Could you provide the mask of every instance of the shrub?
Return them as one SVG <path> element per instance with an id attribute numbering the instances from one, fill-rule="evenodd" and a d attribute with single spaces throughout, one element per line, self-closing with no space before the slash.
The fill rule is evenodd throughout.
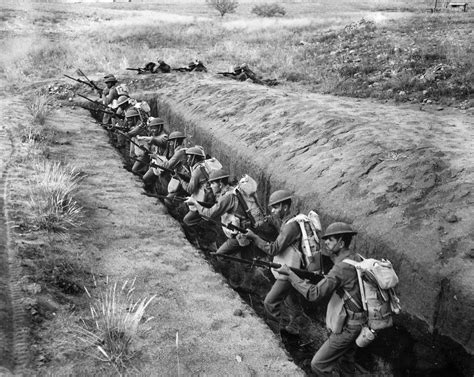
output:
<path id="1" fill-rule="evenodd" d="M 81 208 L 72 197 L 77 189 L 80 179 L 80 175 L 75 168 L 71 168 L 58 162 L 51 162 L 46 160 L 42 163 L 37 162 L 33 167 L 33 174 L 30 180 L 30 191 L 28 204 L 32 214 L 32 222 L 34 226 L 44 230 L 62 232 L 81 225 Z"/>
<path id="2" fill-rule="evenodd" d="M 276 3 L 262 3 L 264 4 L 254 6 L 251 12 L 261 17 L 271 17 L 284 16 L 286 13 L 286 11 L 283 7 Z"/>
<path id="3" fill-rule="evenodd" d="M 224 17 L 225 14 L 230 13 L 235 13 L 235 11 L 239 3 L 235 0 L 205 0 L 208 5 L 208 6 L 216 10 L 220 13 L 221 17 Z"/>
<path id="4" fill-rule="evenodd" d="M 30 103 L 29 103 L 27 107 L 30 113 L 33 117 L 33 124 L 44 125 L 51 111 L 51 99 L 45 95 L 36 95 Z"/>
<path id="5" fill-rule="evenodd" d="M 117 282 L 110 285 L 107 278 L 106 282 L 107 286 L 106 290 L 100 293 L 98 298 L 94 300 L 86 288 L 86 293 L 92 301 L 90 305 L 90 310 L 92 317 L 92 321 L 87 322 L 94 324 L 90 327 L 81 327 L 77 329 L 77 338 L 87 346 L 94 349 L 92 356 L 100 360 L 111 364 L 119 371 L 124 370 L 129 362 L 135 355 L 131 347 L 138 334 L 139 326 L 144 317 L 144 312 L 147 307 L 156 296 L 149 298 L 134 299 L 135 279 L 130 282 L 127 279 L 120 288 Z M 147 321 L 153 319 L 148 317 Z"/>

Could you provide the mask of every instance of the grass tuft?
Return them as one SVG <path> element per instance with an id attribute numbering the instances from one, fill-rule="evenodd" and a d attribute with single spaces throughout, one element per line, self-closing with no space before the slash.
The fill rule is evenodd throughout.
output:
<path id="1" fill-rule="evenodd" d="M 78 339 L 89 348 L 89 354 L 101 361 L 109 363 L 121 372 L 128 368 L 130 361 L 137 355 L 133 348 L 133 342 L 139 331 L 139 325 L 153 318 L 144 319 L 144 313 L 146 308 L 156 296 L 135 299 L 134 295 L 135 289 L 135 279 L 131 281 L 126 280 L 121 286 L 118 282 L 109 284 L 107 279 L 107 288 L 99 294 L 97 298 L 93 299 L 89 291 L 85 289 L 87 294 L 92 301 L 90 305 L 91 321 L 83 321 L 84 325 L 78 329 L 76 335 Z"/>
<path id="2" fill-rule="evenodd" d="M 33 124 L 44 126 L 47 119 L 51 112 L 51 107 L 52 101 L 48 96 L 44 95 L 38 95 L 33 98 L 31 102 L 28 103 L 28 109 L 33 118 Z"/>
<path id="3" fill-rule="evenodd" d="M 30 180 L 30 190 L 28 204 L 32 214 L 32 221 L 33 225 L 40 229 L 55 232 L 64 232 L 72 228 L 79 227 L 82 223 L 81 208 L 74 199 L 73 196 L 77 190 L 80 179 L 80 173 L 73 167 L 66 166 L 59 162 L 46 161 L 33 163 L 33 174 Z"/>

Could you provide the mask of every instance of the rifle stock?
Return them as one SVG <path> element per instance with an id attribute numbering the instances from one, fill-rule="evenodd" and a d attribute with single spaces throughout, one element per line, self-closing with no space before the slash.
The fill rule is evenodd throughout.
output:
<path id="1" fill-rule="evenodd" d="M 215 224 L 216 225 L 224 227 L 232 231 L 237 231 L 244 234 L 248 231 L 246 229 L 242 228 L 231 223 L 225 224 L 219 221 L 213 219 L 207 216 L 200 214 L 201 217 L 205 220 Z"/>
<path id="2" fill-rule="evenodd" d="M 218 254 L 214 252 L 209 254 L 211 255 L 234 261 L 239 263 L 258 266 L 263 267 L 267 267 L 275 269 L 279 269 L 282 265 L 277 263 L 268 262 L 255 258 L 251 260 L 243 259 L 235 257 L 225 254 Z M 313 272 L 293 267 L 288 267 L 289 269 L 301 278 L 309 280 L 312 282 L 316 283 L 322 279 L 324 275 Z"/>

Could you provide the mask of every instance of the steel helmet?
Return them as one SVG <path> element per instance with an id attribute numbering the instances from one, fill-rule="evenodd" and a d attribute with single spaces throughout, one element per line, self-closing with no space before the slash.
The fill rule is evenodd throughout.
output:
<path id="1" fill-rule="evenodd" d="M 117 106 L 120 106 L 124 104 L 130 100 L 131 99 L 127 96 L 123 95 L 119 97 L 118 96 L 117 102 Z"/>
<path id="2" fill-rule="evenodd" d="M 190 148 L 189 147 L 186 151 L 186 154 L 189 155 L 194 155 L 199 156 L 203 158 L 207 157 L 206 156 L 204 150 L 201 148 L 203 147 L 195 146 Z"/>
<path id="3" fill-rule="evenodd" d="M 107 75 L 104 80 L 105 83 L 110 82 L 117 82 L 117 80 L 114 75 Z"/>
<path id="4" fill-rule="evenodd" d="M 284 201 L 292 198 L 292 196 L 290 192 L 286 190 L 276 190 L 278 191 L 273 192 L 270 196 L 268 205 L 271 206 L 275 205 Z"/>
<path id="5" fill-rule="evenodd" d="M 134 117 L 138 117 L 140 116 L 137 109 L 133 107 L 129 109 L 125 112 L 125 117 L 128 118 Z"/>
<path id="6" fill-rule="evenodd" d="M 162 126 L 164 125 L 164 121 L 161 118 L 157 117 L 152 117 L 154 118 L 150 118 L 149 127 Z"/>
<path id="7" fill-rule="evenodd" d="M 227 171 L 223 169 L 219 169 L 211 172 L 209 176 L 208 182 L 211 182 L 219 180 L 224 178 L 228 178 L 230 176 L 228 172 L 227 174 Z"/>
<path id="8" fill-rule="evenodd" d="M 169 141 L 177 139 L 183 139 L 187 137 L 180 131 L 174 131 L 172 132 L 171 132 L 168 138 Z"/>
<path id="9" fill-rule="evenodd" d="M 327 228 L 323 236 L 322 235 L 322 239 L 326 239 L 332 236 L 347 234 L 354 235 L 358 233 L 348 224 L 343 222 L 336 222 L 331 224 L 327 227 Z"/>

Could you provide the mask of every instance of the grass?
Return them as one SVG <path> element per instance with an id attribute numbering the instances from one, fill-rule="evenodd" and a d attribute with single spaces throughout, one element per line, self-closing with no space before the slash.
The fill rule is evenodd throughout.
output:
<path id="1" fill-rule="evenodd" d="M 123 284 L 109 282 L 107 277 L 106 282 L 106 288 L 100 292 L 97 298 L 93 298 L 86 288 L 86 292 L 91 301 L 90 308 L 91 320 L 87 321 L 88 325 L 83 320 L 84 326 L 77 329 L 76 336 L 79 341 L 85 345 L 91 355 L 99 360 L 113 365 L 120 374 L 125 371 L 136 354 L 133 348 L 133 341 L 138 336 L 140 324 L 153 318 L 145 319 L 144 314 L 146 309 L 155 297 L 155 295 L 149 298 L 135 298 L 135 279 L 131 281 L 126 280 Z"/>
<path id="2" fill-rule="evenodd" d="M 34 37 L 35 43 L 23 43 L 28 48 L 11 54 L 19 64 L 3 64 L 3 76 L 26 82 L 33 77 L 48 78 L 80 67 L 87 72 L 120 72 L 128 66 L 141 66 L 148 61 L 161 58 L 173 66 L 182 66 L 197 56 L 214 72 L 245 61 L 265 78 L 273 78 L 293 86 L 298 86 L 310 91 L 357 97 L 390 98 L 398 100 L 420 100 L 429 99 L 458 103 L 472 97 L 473 53 L 470 35 L 474 17 L 468 12 L 445 12 L 433 14 L 421 13 L 429 4 L 423 1 L 413 2 L 380 0 L 355 2 L 284 3 L 287 13 L 284 18 L 274 19 L 258 17 L 251 14 L 252 4 L 242 4 L 235 15 L 227 15 L 223 21 L 203 4 L 164 6 L 157 4 L 103 4 L 80 9 L 71 5 L 63 9 L 54 23 L 47 24 L 50 15 L 48 5 L 37 6 L 41 11 L 38 16 L 50 31 L 48 35 Z M 421 75 L 441 63 L 448 65 L 453 73 L 449 78 L 432 82 L 418 80 Z M 74 13 L 75 21 L 63 16 L 66 12 Z M 421 48 L 420 55 L 413 52 L 413 45 Z M 61 28 L 66 28 L 65 32 L 57 32 Z"/>
<path id="3" fill-rule="evenodd" d="M 80 180 L 80 173 L 73 167 L 66 166 L 58 162 L 53 162 L 47 160 L 34 163 L 31 168 L 33 173 L 30 179 L 29 199 L 27 203 L 31 214 L 30 224 L 34 227 L 53 232 L 65 232 L 70 229 L 80 226 L 82 222 L 81 208 L 74 199 L 74 195 L 78 188 L 78 184 Z"/>

